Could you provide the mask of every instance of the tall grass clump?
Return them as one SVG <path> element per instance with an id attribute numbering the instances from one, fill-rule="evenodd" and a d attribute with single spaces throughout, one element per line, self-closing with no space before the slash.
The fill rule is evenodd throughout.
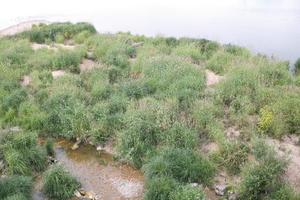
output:
<path id="1" fill-rule="evenodd" d="M 215 169 L 213 165 L 202 155 L 191 150 L 174 148 L 166 148 L 159 152 L 157 156 L 153 157 L 144 167 L 145 174 L 147 178 L 151 179 L 157 177 L 167 176 L 173 178 L 179 182 L 190 183 L 198 183 L 206 185 L 210 184 L 215 173 Z"/>
<path id="2" fill-rule="evenodd" d="M 47 156 L 46 151 L 44 148 L 37 145 L 37 138 L 36 134 L 30 133 L 18 132 L 10 133 L 6 135 L 1 141 L 0 150 L 4 160 L 7 165 L 7 170 L 9 174 L 14 175 L 29 175 L 33 172 L 39 172 L 43 171 L 46 167 Z"/>
<path id="3" fill-rule="evenodd" d="M 5 177 L 0 179 L 0 195 L 1 199 L 10 199 L 23 200 L 23 199 L 27 200 L 31 199 L 32 181 L 33 180 L 29 177 L 23 176 L 8 176 L 10 177 Z"/>
<path id="4" fill-rule="evenodd" d="M 46 196 L 52 199 L 61 200 L 65 200 L 70 198 L 74 195 L 74 191 L 79 188 L 79 184 L 78 184 L 77 180 L 68 173 L 59 165 L 54 165 L 44 173 L 43 178 L 43 191 Z"/>
<path id="5" fill-rule="evenodd" d="M 156 118 L 154 114 L 155 113 L 147 112 L 145 113 L 139 113 L 135 116 L 131 116 L 127 123 L 125 128 L 118 134 L 118 148 L 121 155 L 133 162 L 134 166 L 140 168 L 144 162 L 145 156 L 149 153 L 155 148 L 159 141 L 160 135 L 161 130 L 156 123 Z"/>
<path id="6" fill-rule="evenodd" d="M 198 187 L 188 185 L 184 185 L 184 186 L 179 187 L 174 191 L 172 192 L 170 196 L 170 200 L 206 200 L 204 192 Z"/>

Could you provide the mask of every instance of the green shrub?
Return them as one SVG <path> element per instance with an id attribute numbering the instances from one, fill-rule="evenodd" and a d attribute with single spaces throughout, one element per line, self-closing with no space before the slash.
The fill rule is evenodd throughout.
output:
<path id="1" fill-rule="evenodd" d="M 1 178 L 0 181 L 0 197 L 4 199 L 6 198 L 9 199 L 8 197 L 18 194 L 23 196 L 26 198 L 25 199 L 29 199 L 31 198 L 32 180 L 30 177 L 18 176 L 8 176 L 10 177 Z M 19 199 L 24 199 L 23 197 Z"/>
<path id="2" fill-rule="evenodd" d="M 58 33 L 55 37 L 55 42 L 60 43 L 64 43 L 65 38 L 64 35 L 59 33 L 59 35 Z"/>
<path id="3" fill-rule="evenodd" d="M 213 177 L 215 172 L 214 166 L 202 155 L 194 152 L 190 150 L 182 149 L 170 148 L 166 148 L 161 151 L 158 155 L 151 159 L 149 163 L 144 166 L 144 169 L 146 177 L 151 179 L 157 176 L 166 176 L 171 177 L 181 182 L 190 183 L 194 183 L 194 182 L 207 185 L 211 183 Z"/>
<path id="4" fill-rule="evenodd" d="M 179 187 L 179 183 L 177 183 L 174 179 L 161 176 L 163 177 L 159 177 L 147 180 L 146 185 L 146 191 L 144 199 L 147 200 L 164 200 L 171 199 L 171 196 L 174 191 Z"/>
<path id="5" fill-rule="evenodd" d="M 170 198 L 172 200 L 205 200 L 205 195 L 203 191 L 198 187 L 195 187 L 188 185 L 184 186 L 182 186 L 177 188 L 176 190 L 171 193 Z"/>
<path id="6" fill-rule="evenodd" d="M 79 188 L 79 185 L 75 178 L 70 175 L 69 173 L 65 172 L 63 168 L 59 165 L 54 165 L 44 173 L 43 178 L 43 191 L 47 197 L 51 198 L 52 199 L 63 200 L 71 198 L 74 194 L 74 191 Z"/>
<path id="7" fill-rule="evenodd" d="M 91 93 L 92 99 L 92 101 L 96 103 L 97 102 L 102 101 L 100 100 L 105 100 L 109 99 L 111 95 L 112 95 L 114 91 L 114 87 L 110 84 L 102 84 L 100 85 L 95 85 L 92 89 Z"/>

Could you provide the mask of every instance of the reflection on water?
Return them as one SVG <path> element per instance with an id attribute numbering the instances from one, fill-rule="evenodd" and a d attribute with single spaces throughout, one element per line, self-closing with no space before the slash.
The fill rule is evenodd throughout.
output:
<path id="1" fill-rule="evenodd" d="M 41 5 L 36 5 L 26 9 L 21 6 L 19 11 L 12 2 L 13 9 L 20 12 L 13 12 L 9 9 L 5 12 L 1 14 L 0 27 L 6 26 L 8 21 L 15 23 L 18 21 L 41 18 L 53 21 L 88 21 L 94 24 L 100 32 L 106 32 L 129 31 L 133 33 L 141 34 L 152 36 L 159 34 L 167 36 L 173 36 L 180 37 L 185 36 L 212 39 L 225 43 L 233 43 L 248 47 L 253 51 L 275 56 L 293 62 L 300 56 L 300 0 L 226 0 L 222 1 L 216 0 L 188 0 L 184 1 L 168 0 L 160 1 L 162 0 L 143 1 L 135 0 L 127 1 L 117 0 L 103 1 L 87 0 L 84 6 L 81 1 L 71 3 L 67 1 L 52 0 L 47 6 Z M 33 0 L 24 1 L 25 8 Z"/>

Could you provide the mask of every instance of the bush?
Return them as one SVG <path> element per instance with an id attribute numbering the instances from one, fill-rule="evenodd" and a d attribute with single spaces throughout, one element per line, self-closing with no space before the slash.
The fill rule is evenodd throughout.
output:
<path id="1" fill-rule="evenodd" d="M 24 196 L 26 200 L 31 198 L 32 180 L 30 177 L 18 176 L 8 176 L 10 177 L 1 178 L 0 181 L 0 197 L 4 199 L 6 198 L 9 199 L 13 199 L 11 196 L 18 194 L 20 194 L 17 196 Z M 18 199 L 25 199 L 23 198 L 15 198 Z"/>
<path id="2" fill-rule="evenodd" d="M 61 166 L 59 165 L 54 165 L 44 173 L 43 178 L 43 191 L 47 197 L 52 198 L 50 199 L 65 200 L 70 198 L 74 195 L 74 191 L 79 188 L 79 185 L 75 178 L 70 175 L 69 173 L 65 172 Z"/>
<path id="3" fill-rule="evenodd" d="M 91 36 L 91 32 L 86 30 L 84 31 L 83 31 L 77 34 L 77 36 L 76 34 L 74 38 L 75 42 L 79 43 L 83 43 L 87 38 Z"/>
<path id="4" fill-rule="evenodd" d="M 149 163 L 147 163 L 144 167 L 145 174 L 147 178 L 151 178 L 165 176 L 171 177 L 181 182 L 190 183 L 194 183 L 194 182 L 206 185 L 211 183 L 213 177 L 215 172 L 214 166 L 202 155 L 189 150 L 174 148 L 166 148 L 161 151 L 158 155 L 151 159 Z"/>
<path id="5" fill-rule="evenodd" d="M 166 177 L 159 177 L 155 178 L 147 180 L 146 185 L 146 191 L 144 199 L 147 200 L 164 200 L 171 199 L 171 196 L 174 191 L 179 187 L 179 183 L 177 183 L 174 179 Z"/>
<path id="6" fill-rule="evenodd" d="M 59 33 L 59 35 L 58 33 L 55 37 L 55 42 L 60 43 L 64 43 L 65 38 L 64 35 Z"/>
<path id="7" fill-rule="evenodd" d="M 185 185 L 187 186 L 182 186 L 177 188 L 176 190 L 172 192 L 170 196 L 170 200 L 205 200 L 205 195 L 203 191 L 198 187 L 191 186 L 189 185 Z"/>

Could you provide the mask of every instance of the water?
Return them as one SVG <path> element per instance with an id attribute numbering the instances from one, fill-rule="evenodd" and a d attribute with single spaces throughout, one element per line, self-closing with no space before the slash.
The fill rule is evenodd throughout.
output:
<path id="1" fill-rule="evenodd" d="M 102 199 L 109 200 L 134 200 L 141 199 L 144 191 L 144 180 L 142 172 L 134 168 L 127 164 L 123 164 L 118 161 L 114 161 L 111 154 L 103 152 L 100 154 L 93 145 L 83 144 L 76 150 L 71 149 L 74 143 L 63 139 L 55 140 L 56 154 L 56 158 L 61 165 L 76 178 L 81 183 L 81 187 L 87 192 L 98 196 Z M 42 185 L 41 176 L 35 178 L 35 184 L 33 196 L 33 200 L 40 200 L 45 199 L 41 191 Z M 43 143 L 43 138 L 41 138 L 39 142 Z"/>
<path id="2" fill-rule="evenodd" d="M 93 23 L 99 32 L 108 32 L 129 31 L 136 34 L 143 34 L 149 36 L 159 35 L 181 37 L 186 36 L 190 37 L 205 38 L 218 41 L 222 43 L 231 43 L 245 46 L 255 52 L 269 55 L 273 55 L 279 59 L 288 60 L 292 63 L 300 56 L 300 0 L 294 0 L 187 0 L 183 1 L 175 0 L 155 0 L 149 1 L 131 0 L 127 1 L 117 0 L 95 1 L 97 0 L 75 1 L 64 1 L 56 0 L 46 1 L 41 4 L 34 0 L 23 1 L 16 3 L 16 0 L 12 0 L 5 3 L 6 5 L 0 15 L 0 29 L 22 21 L 36 19 L 44 19 L 52 21 L 70 21 L 74 22 L 83 21 L 87 21 Z"/>

